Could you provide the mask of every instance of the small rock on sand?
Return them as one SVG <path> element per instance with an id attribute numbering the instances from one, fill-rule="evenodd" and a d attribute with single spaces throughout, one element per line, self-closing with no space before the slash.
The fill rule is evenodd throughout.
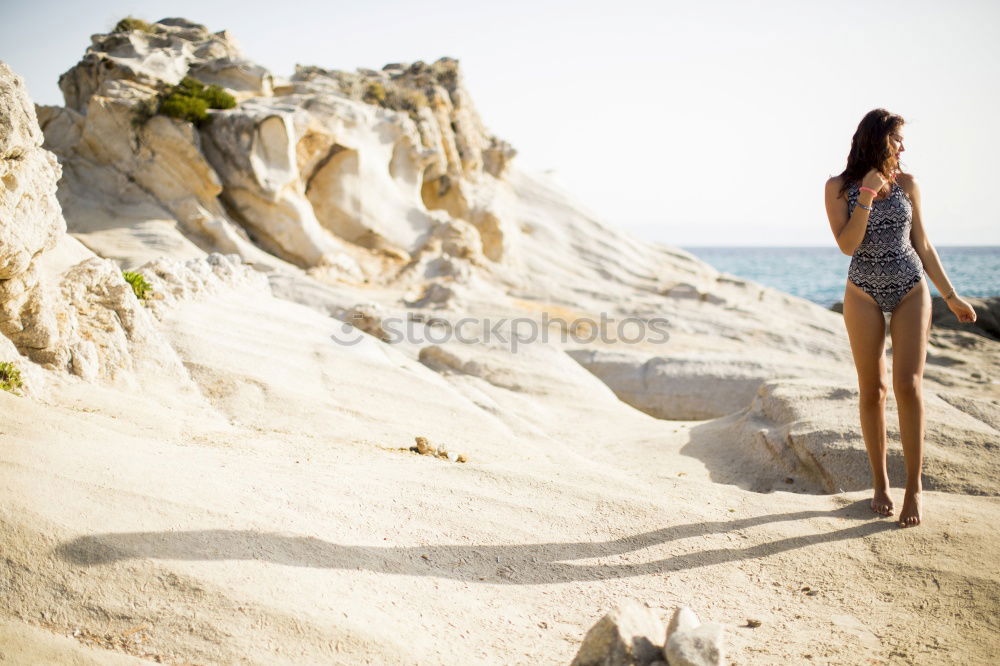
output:
<path id="1" fill-rule="evenodd" d="M 721 666 L 724 660 L 723 625 L 713 622 L 708 622 L 691 629 L 675 631 L 670 637 L 664 649 L 664 653 L 670 666 Z"/>
<path id="2" fill-rule="evenodd" d="M 577 654 L 570 666 L 647 666 L 662 659 L 662 646 L 660 642 L 664 629 L 662 622 L 655 612 L 634 600 L 626 600 L 610 611 L 588 631 Z"/>
<path id="3" fill-rule="evenodd" d="M 668 641 L 670 637 L 675 631 L 682 630 L 690 630 L 695 628 L 701 624 L 699 619 L 692 609 L 685 606 L 681 606 L 676 609 L 667 626 L 665 638 L 664 642 Z"/>

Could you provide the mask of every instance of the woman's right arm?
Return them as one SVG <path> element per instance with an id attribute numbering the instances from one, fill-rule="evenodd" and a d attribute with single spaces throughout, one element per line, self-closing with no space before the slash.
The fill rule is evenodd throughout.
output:
<path id="1" fill-rule="evenodd" d="M 841 251 L 847 255 L 853 255 L 854 251 L 864 238 L 870 211 L 857 204 L 849 217 L 848 210 L 849 206 L 846 198 L 839 198 L 840 182 L 837 177 L 832 177 L 825 184 L 825 204 L 832 232 Z M 871 207 L 874 196 L 871 192 L 861 191 L 858 196 L 858 203 Z M 866 184 L 870 181 L 871 172 L 863 179 Z"/>

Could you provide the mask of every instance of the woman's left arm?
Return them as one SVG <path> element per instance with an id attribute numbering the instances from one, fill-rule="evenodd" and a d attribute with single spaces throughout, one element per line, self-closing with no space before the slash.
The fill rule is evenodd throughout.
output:
<path id="1" fill-rule="evenodd" d="M 976 314 L 972 306 L 958 295 L 947 276 L 936 251 L 925 232 L 920 212 L 920 190 L 915 178 L 909 174 L 899 179 L 899 183 L 909 197 L 912 207 L 911 243 L 919 257 L 927 274 L 945 299 L 945 303 L 960 321 L 970 323 L 976 321 Z"/>

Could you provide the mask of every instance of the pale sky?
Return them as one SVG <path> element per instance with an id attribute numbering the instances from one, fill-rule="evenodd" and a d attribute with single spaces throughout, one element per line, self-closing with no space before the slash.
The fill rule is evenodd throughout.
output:
<path id="1" fill-rule="evenodd" d="M 234 34 L 248 57 L 279 75 L 290 76 L 296 63 L 346 70 L 449 56 L 460 59 L 467 87 L 488 129 L 518 148 L 518 160 L 531 169 L 550 170 L 590 211 L 642 237 L 674 245 L 834 245 L 823 203 L 823 182 L 844 168 L 853 132 L 866 111 L 881 106 L 906 118 L 903 168 L 916 176 L 921 189 L 924 227 L 937 245 L 1000 245 L 994 159 L 1000 152 L 1000 3 L 989 0 L 942 2 L 910 0 L 904 3 L 755 1 L 508 1 L 487 3 L 463 0 L 313 2 L 149 0 L 4 1 L 0 14 L 0 57 L 24 78 L 37 104 L 63 104 L 56 79 L 82 56 L 92 33 L 109 31 L 119 18 L 130 14 L 151 21 L 178 15 Z"/>

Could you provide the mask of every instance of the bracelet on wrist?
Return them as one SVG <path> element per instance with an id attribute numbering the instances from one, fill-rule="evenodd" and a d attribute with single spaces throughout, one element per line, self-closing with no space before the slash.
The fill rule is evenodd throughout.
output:
<path id="1" fill-rule="evenodd" d="M 872 211 L 872 207 L 871 206 L 867 206 L 862 203 L 858 200 L 857 205 L 860 207 L 870 212 Z"/>
<path id="2" fill-rule="evenodd" d="M 949 300 L 955 296 L 956 294 L 956 289 L 952 288 L 947 294 L 942 297 L 945 300 Z"/>

